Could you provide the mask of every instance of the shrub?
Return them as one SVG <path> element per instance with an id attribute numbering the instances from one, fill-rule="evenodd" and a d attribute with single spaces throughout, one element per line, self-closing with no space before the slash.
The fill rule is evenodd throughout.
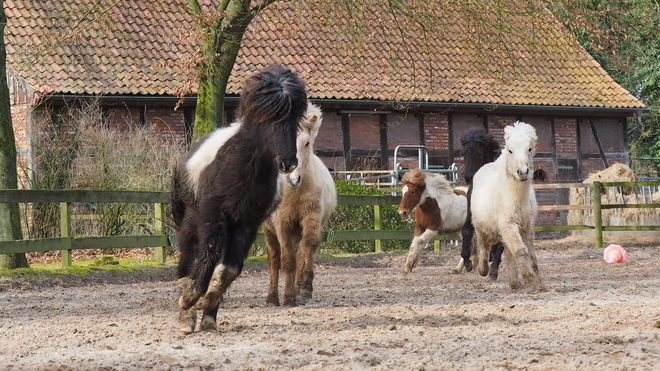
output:
<path id="1" fill-rule="evenodd" d="M 374 226 L 374 207 L 370 205 L 338 205 L 331 218 L 329 224 L 329 228 L 336 231 L 357 230 L 373 230 Z M 375 245 L 374 241 L 337 241 L 324 244 L 324 248 L 331 253 L 363 253 L 375 251 Z M 379 195 L 384 194 L 380 190 L 369 187 L 359 182 L 348 180 L 335 180 L 336 189 L 338 194 L 364 195 Z M 411 229 L 411 225 L 401 219 L 397 211 L 397 206 L 393 205 L 388 205 L 381 208 L 382 212 L 382 228 L 385 230 L 407 230 Z M 407 248 L 410 241 L 406 241 L 384 240 L 382 246 L 384 251 Z"/>

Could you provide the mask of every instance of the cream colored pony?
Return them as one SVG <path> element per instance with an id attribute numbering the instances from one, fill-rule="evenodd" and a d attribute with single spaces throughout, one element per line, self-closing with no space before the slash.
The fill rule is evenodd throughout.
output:
<path id="1" fill-rule="evenodd" d="M 534 285 L 538 291 L 545 291 L 538 274 L 538 265 L 534 248 L 534 227 L 537 210 L 535 195 L 532 185 L 533 157 L 536 152 L 537 137 L 535 129 L 531 125 L 518 121 L 504 129 L 505 146 L 500 157 L 494 162 L 484 165 L 474 176 L 471 198 L 472 221 L 478 236 L 479 251 L 478 270 L 480 275 L 485 276 L 488 272 L 488 258 L 491 247 L 501 240 L 505 245 L 505 258 L 509 274 L 509 283 L 512 288 L 520 288 L 521 282 L 517 273 L 521 274 L 525 285 Z"/>
<path id="2" fill-rule="evenodd" d="M 322 161 L 314 153 L 314 142 L 322 122 L 322 113 L 319 107 L 309 103 L 306 118 L 301 122 L 297 140 L 297 150 L 298 166 L 291 174 L 281 175 L 282 179 L 286 178 L 289 187 L 283 187 L 282 202 L 264 225 L 266 240 L 268 247 L 268 261 L 270 277 L 270 286 L 266 301 L 270 305 L 279 306 L 278 284 L 280 269 L 284 276 L 284 286 L 283 305 L 289 307 L 305 303 L 312 298 L 314 271 L 314 255 L 318 248 L 320 232 L 329 219 L 337 203 L 337 195 L 333 179 L 329 171 Z"/>

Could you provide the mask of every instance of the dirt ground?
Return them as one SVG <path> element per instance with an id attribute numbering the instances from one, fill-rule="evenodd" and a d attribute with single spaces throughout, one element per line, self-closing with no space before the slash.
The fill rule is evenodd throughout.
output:
<path id="1" fill-rule="evenodd" d="M 251 263 L 229 291 L 218 318 L 219 330 L 183 336 L 176 328 L 178 291 L 171 268 L 130 276 L 103 274 L 84 279 L 62 278 L 39 284 L 0 279 L 0 370 L 286 370 L 660 370 L 660 244 L 627 247 L 629 260 L 624 264 L 606 264 L 602 258 L 602 250 L 561 242 L 537 243 L 541 278 L 548 290 L 542 294 L 510 290 L 504 268 L 497 283 L 475 273 L 451 274 L 458 257 L 457 248 L 449 248 L 440 253 L 426 252 L 417 268 L 405 278 L 400 273 L 406 256 L 402 254 L 373 254 L 339 259 L 319 258 L 316 269 L 314 300 L 307 305 L 289 309 L 265 307 L 268 276 L 264 264 Z"/>

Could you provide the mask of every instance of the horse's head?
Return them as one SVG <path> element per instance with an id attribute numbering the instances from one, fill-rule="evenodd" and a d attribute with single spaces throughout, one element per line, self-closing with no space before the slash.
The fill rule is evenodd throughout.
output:
<path id="1" fill-rule="evenodd" d="M 322 122 L 322 112 L 319 107 L 309 102 L 306 114 L 300 123 L 297 138 L 297 155 L 298 165 L 292 172 L 287 175 L 287 184 L 293 188 L 300 186 L 302 182 L 302 178 L 306 171 L 309 162 L 314 150 L 314 141 L 318 134 L 319 129 Z"/>
<path id="2" fill-rule="evenodd" d="M 503 153 L 506 158 L 506 162 L 507 172 L 516 179 L 523 181 L 531 179 L 532 175 L 533 157 L 536 153 L 537 137 L 535 129 L 531 125 L 518 121 L 512 125 L 505 127 L 504 131 L 505 145 Z"/>
<path id="3" fill-rule="evenodd" d="M 466 183 L 471 184 L 475 173 L 485 164 L 493 161 L 499 156 L 500 150 L 500 144 L 482 127 L 470 129 L 465 135 L 461 137 L 461 142 L 463 147 L 464 165 L 464 170 L 463 175 Z"/>
<path id="4" fill-rule="evenodd" d="M 279 65 L 273 65 L 262 70 L 246 79 L 239 107 L 240 114 L 246 124 L 255 124 L 259 126 L 259 135 L 263 140 L 263 146 L 269 150 L 274 156 L 280 172 L 288 174 L 295 169 L 298 163 L 296 155 L 296 140 L 299 122 L 303 117 L 308 104 L 304 84 L 295 73 Z"/>
<path id="5" fill-rule="evenodd" d="M 426 175 L 422 170 L 417 169 L 405 173 L 401 179 L 402 185 L 401 191 L 402 193 L 402 198 L 399 206 L 398 211 L 402 218 L 406 219 L 411 217 L 413 214 L 413 210 L 419 205 L 423 193 L 426 188 L 426 183 L 425 181 Z"/>

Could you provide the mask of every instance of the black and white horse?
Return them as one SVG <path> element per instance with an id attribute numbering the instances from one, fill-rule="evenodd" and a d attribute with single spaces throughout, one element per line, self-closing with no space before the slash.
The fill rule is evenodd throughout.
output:
<path id="1" fill-rule="evenodd" d="M 307 99 L 304 84 L 295 73 L 277 64 L 255 74 L 246 80 L 239 107 L 240 125 L 217 131 L 199 139 L 183 162 L 174 171 L 172 193 L 172 217 L 178 232 L 177 243 L 180 253 L 178 268 L 182 293 L 179 299 L 181 331 L 185 333 L 193 332 L 196 320 L 196 309 L 202 309 L 215 324 L 215 312 L 226 290 L 242 271 L 244 261 L 261 225 L 280 202 L 281 196 L 278 179 L 279 173 L 289 173 L 297 167 L 296 137 L 299 123 L 307 109 Z"/>

